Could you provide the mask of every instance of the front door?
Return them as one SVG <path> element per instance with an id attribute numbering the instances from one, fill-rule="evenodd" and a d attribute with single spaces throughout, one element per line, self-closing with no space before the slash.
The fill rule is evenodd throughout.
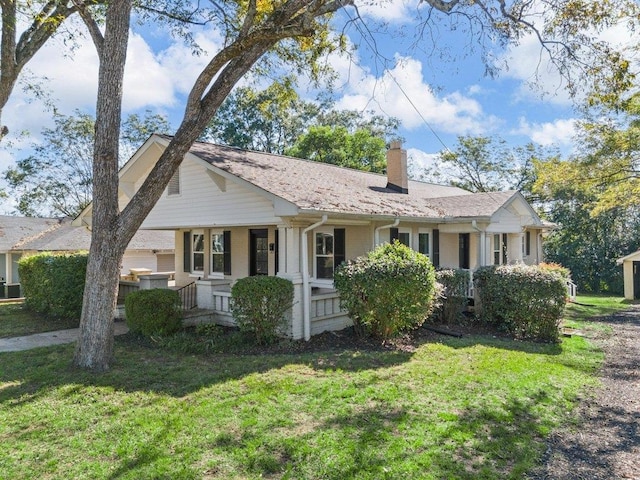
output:
<path id="1" fill-rule="evenodd" d="M 634 299 L 640 299 L 640 261 L 634 261 L 633 264 L 633 275 L 634 295 Z"/>
<path id="2" fill-rule="evenodd" d="M 268 257 L 269 253 L 268 242 L 268 229 L 251 229 L 249 233 L 250 235 L 250 264 L 249 273 L 251 276 L 260 275 L 268 275 Z"/>

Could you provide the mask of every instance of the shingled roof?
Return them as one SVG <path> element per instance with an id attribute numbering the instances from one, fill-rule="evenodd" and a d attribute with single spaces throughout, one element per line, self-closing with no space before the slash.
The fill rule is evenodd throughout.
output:
<path id="1" fill-rule="evenodd" d="M 295 205 L 303 211 L 316 211 L 326 213 L 361 214 L 424 218 L 465 217 L 489 217 L 518 192 L 513 191 L 482 193 L 472 193 L 461 188 L 409 180 L 407 195 L 387 188 L 387 176 L 345 168 L 329 164 L 267 153 L 250 151 L 207 143 L 196 142 L 189 152 L 213 166 L 231 174 Z"/>
<path id="2" fill-rule="evenodd" d="M 69 218 L 58 219 L 0 216 L 0 251 L 72 251 L 89 250 L 91 239 L 91 234 L 85 227 L 73 227 Z M 170 231 L 141 231 L 135 234 L 127 249 L 132 250 L 173 250 L 175 241 L 174 233 Z"/>

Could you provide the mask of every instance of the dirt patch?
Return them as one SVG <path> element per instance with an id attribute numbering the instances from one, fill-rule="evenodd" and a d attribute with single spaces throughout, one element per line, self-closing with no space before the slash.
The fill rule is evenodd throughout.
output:
<path id="1" fill-rule="evenodd" d="M 613 334 L 602 334 L 593 340 L 606 352 L 601 374 L 602 387 L 581 402 L 578 413 L 579 421 L 575 427 L 555 433 L 549 439 L 543 465 L 528 476 L 531 480 L 556 479 L 579 480 L 640 479 L 640 306 L 633 306 L 629 310 L 600 320 L 612 326 Z"/>

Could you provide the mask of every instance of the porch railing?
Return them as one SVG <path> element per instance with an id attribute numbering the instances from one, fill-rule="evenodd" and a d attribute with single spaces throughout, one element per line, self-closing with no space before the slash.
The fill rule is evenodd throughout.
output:
<path id="1" fill-rule="evenodd" d="M 197 307 L 197 291 L 196 282 L 192 282 L 178 289 L 177 290 L 181 300 L 183 311 L 191 310 Z"/>
<path id="2" fill-rule="evenodd" d="M 313 294 L 311 296 L 310 317 L 315 320 L 328 318 L 344 314 L 345 313 L 340 307 L 340 300 L 338 292 L 327 292 L 329 293 Z"/>
<path id="3" fill-rule="evenodd" d="M 117 302 L 118 305 L 123 305 L 125 301 L 126 296 L 135 291 L 139 290 L 139 282 L 132 281 L 120 280 L 118 289 Z"/>
<path id="4" fill-rule="evenodd" d="M 223 291 L 213 291 L 213 310 L 219 313 L 227 315 L 231 315 L 231 292 Z"/>

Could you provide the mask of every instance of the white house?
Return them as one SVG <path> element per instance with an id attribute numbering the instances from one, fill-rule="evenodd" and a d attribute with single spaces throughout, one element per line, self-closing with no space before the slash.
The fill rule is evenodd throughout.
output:
<path id="1" fill-rule="evenodd" d="M 174 230 L 176 249 L 176 286 L 197 283 L 198 306 L 214 310 L 220 323 L 232 323 L 229 308 L 230 285 L 237 279 L 250 275 L 278 275 L 294 282 L 296 298 L 289 333 L 295 338 L 307 338 L 324 330 L 345 328 L 351 322 L 339 306 L 339 299 L 333 288 L 333 269 L 343 261 L 362 255 L 378 244 L 396 239 L 429 256 L 436 266 L 475 269 L 484 265 L 518 262 L 537 264 L 542 258 L 542 233 L 547 228 L 518 191 L 473 194 L 459 188 L 412 181 L 407 178 L 406 152 L 395 142 L 388 153 L 388 175 L 374 174 L 306 160 L 197 142 L 185 157 L 163 195 L 142 224 L 142 229 Z M 120 199 L 122 208 L 144 180 L 171 138 L 153 134 L 120 171 Z M 89 206 L 75 221 L 89 225 L 91 217 Z"/>

